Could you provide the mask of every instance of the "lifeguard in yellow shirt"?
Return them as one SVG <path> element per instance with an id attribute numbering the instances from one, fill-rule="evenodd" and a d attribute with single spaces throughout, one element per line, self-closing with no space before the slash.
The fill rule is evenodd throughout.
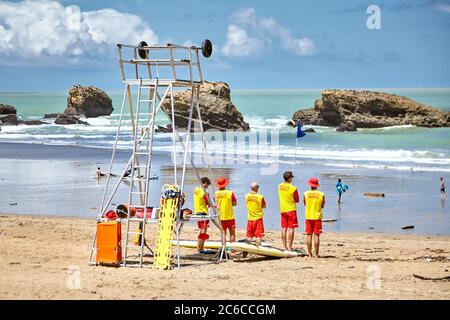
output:
<path id="1" fill-rule="evenodd" d="M 303 200 L 305 207 L 305 232 L 307 236 L 307 247 L 309 256 L 312 257 L 312 238 L 314 233 L 314 241 L 315 257 L 318 258 L 319 257 L 320 235 L 322 232 L 322 216 L 323 218 L 322 210 L 325 205 L 325 198 L 324 193 L 316 189 L 320 186 L 318 179 L 313 177 L 306 182 L 311 188 L 311 190 L 305 192 L 304 195 Z"/>
<path id="2" fill-rule="evenodd" d="M 264 214 L 263 209 L 266 208 L 266 203 L 263 195 L 258 193 L 259 189 L 259 185 L 254 181 L 251 185 L 251 191 L 247 194 L 245 199 L 246 201 L 248 212 L 248 220 L 246 237 L 250 242 L 254 238 L 256 238 L 256 243 L 258 246 L 262 244 L 262 239 L 265 235 L 263 220 L 263 216 Z"/>
<path id="3" fill-rule="evenodd" d="M 285 171 L 283 175 L 284 182 L 279 184 L 278 188 L 280 204 L 281 222 L 281 234 L 282 240 L 285 250 L 293 250 L 292 246 L 294 238 L 294 229 L 298 227 L 298 221 L 297 216 L 296 205 L 299 201 L 299 197 L 297 188 L 292 184 L 294 176 L 291 171 Z"/>
<path id="4" fill-rule="evenodd" d="M 202 215 L 204 216 L 208 215 L 208 207 L 210 207 L 209 199 L 207 193 L 205 192 L 208 188 L 212 182 L 206 176 L 201 179 L 201 186 L 196 187 L 194 190 L 194 214 L 198 215 Z M 209 239 L 207 232 L 209 225 L 209 220 L 202 220 L 198 222 L 198 227 L 200 231 L 198 238 L 197 249 L 199 253 L 205 253 L 204 249 L 204 245 L 205 241 Z"/>
<path id="5" fill-rule="evenodd" d="M 216 199 L 217 207 L 220 213 L 221 225 L 226 240 L 227 229 L 229 230 L 230 236 L 230 242 L 235 242 L 235 231 L 236 225 L 234 215 L 234 211 L 233 207 L 237 205 L 237 201 L 235 196 L 233 192 L 225 189 L 229 182 L 225 177 L 221 177 L 216 180 L 216 185 L 219 190 L 216 193 Z"/>

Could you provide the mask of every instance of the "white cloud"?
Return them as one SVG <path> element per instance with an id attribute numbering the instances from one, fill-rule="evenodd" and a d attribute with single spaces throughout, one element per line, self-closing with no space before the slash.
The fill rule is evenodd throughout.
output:
<path id="1" fill-rule="evenodd" d="M 450 4 L 446 3 L 440 3 L 436 4 L 436 9 L 442 12 L 449 13 L 450 13 Z"/>
<path id="2" fill-rule="evenodd" d="M 227 40 L 225 44 L 222 48 L 222 53 L 227 56 L 234 57 L 243 57 L 261 53 L 266 48 L 270 48 L 274 46 L 278 46 L 288 52 L 298 55 L 310 55 L 317 52 L 317 48 L 312 39 L 306 37 L 300 38 L 294 37 L 289 29 L 279 24 L 276 20 L 271 17 L 258 17 L 254 8 L 244 8 L 236 11 L 230 17 L 230 24 L 227 31 Z"/>
<path id="3" fill-rule="evenodd" d="M 255 53 L 259 51 L 263 46 L 263 42 L 256 38 L 250 38 L 245 29 L 233 24 L 228 26 L 227 41 L 225 45 L 223 46 L 222 51 L 226 56 L 238 57 L 247 56 Z"/>
<path id="4" fill-rule="evenodd" d="M 88 61 L 92 59 L 105 60 L 100 58 L 102 53 L 113 52 L 115 43 L 127 43 L 136 44 L 143 39 L 152 44 L 157 42 L 158 38 L 146 22 L 138 16 L 121 12 L 111 9 L 83 12 L 78 6 L 72 5 L 66 7 L 57 1 L 43 0 L 32 1 L 29 0 L 17 3 L 6 1 L 0 1 L 0 64 L 28 64 L 45 61 L 65 61 L 73 62 Z"/>

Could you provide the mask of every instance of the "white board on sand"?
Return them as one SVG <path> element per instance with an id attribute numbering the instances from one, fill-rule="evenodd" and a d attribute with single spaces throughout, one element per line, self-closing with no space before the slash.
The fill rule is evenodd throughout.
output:
<path id="1" fill-rule="evenodd" d="M 266 256 L 283 258 L 296 257 L 304 255 L 304 254 L 301 250 L 295 251 L 290 251 L 284 250 L 270 246 L 268 243 L 263 243 L 260 247 L 253 243 L 237 242 L 226 242 L 226 246 L 238 251 L 247 252 L 259 255 Z M 182 247 L 191 248 L 197 248 L 197 240 L 180 240 L 178 244 Z M 222 247 L 222 243 L 219 241 L 205 241 L 204 248 L 211 249 L 218 249 Z M 177 245 L 177 241 L 172 239 L 172 245 L 175 246 Z"/>

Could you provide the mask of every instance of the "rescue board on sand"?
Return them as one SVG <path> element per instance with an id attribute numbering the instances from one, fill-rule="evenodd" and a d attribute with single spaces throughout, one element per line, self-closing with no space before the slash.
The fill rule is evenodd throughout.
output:
<path id="1" fill-rule="evenodd" d="M 284 258 L 303 256 L 305 254 L 302 250 L 290 251 L 284 250 L 270 246 L 268 243 L 264 243 L 260 246 L 258 246 L 252 242 L 248 243 L 244 242 L 227 242 L 226 245 L 228 247 L 235 250 L 252 253 L 257 255 Z M 179 246 L 187 248 L 197 248 L 197 240 L 179 240 Z M 219 241 L 205 241 L 204 248 L 211 249 L 219 249 L 222 247 L 222 243 Z M 172 240 L 172 245 L 174 246 L 178 245 L 176 240 Z"/>

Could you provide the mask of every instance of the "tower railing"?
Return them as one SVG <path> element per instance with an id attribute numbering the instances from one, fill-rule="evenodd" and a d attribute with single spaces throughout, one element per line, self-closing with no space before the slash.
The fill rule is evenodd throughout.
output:
<path id="1" fill-rule="evenodd" d="M 161 85 L 171 83 L 177 86 L 191 86 L 195 84 L 201 84 L 203 80 L 200 59 L 200 53 L 204 48 L 192 46 L 184 46 L 169 44 L 162 46 L 149 46 L 142 42 L 138 45 L 133 45 L 117 44 L 118 49 L 119 63 L 122 79 L 125 83 L 134 84 L 141 79 L 144 84 L 151 82 L 158 78 Z"/>

